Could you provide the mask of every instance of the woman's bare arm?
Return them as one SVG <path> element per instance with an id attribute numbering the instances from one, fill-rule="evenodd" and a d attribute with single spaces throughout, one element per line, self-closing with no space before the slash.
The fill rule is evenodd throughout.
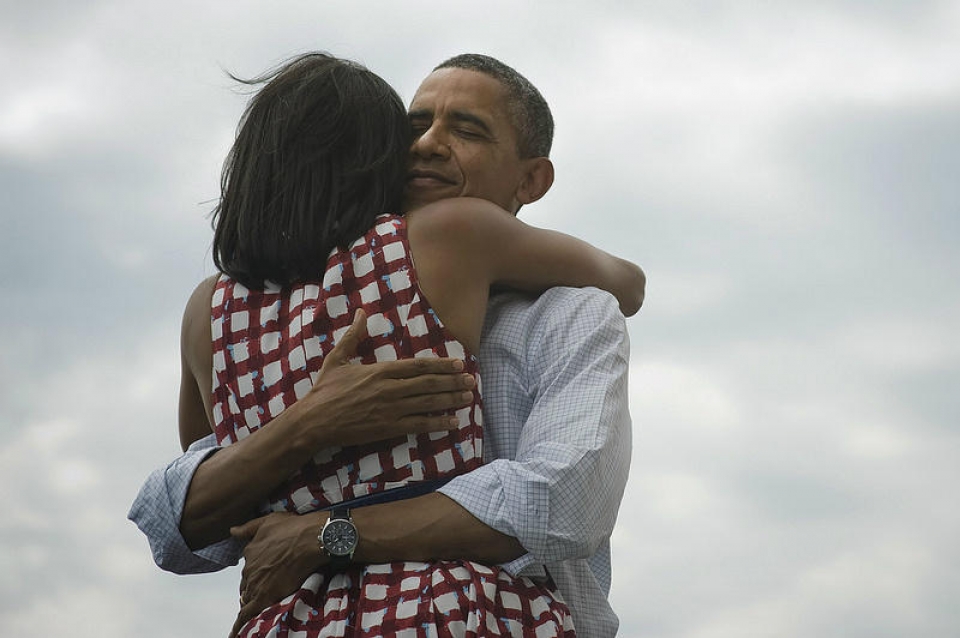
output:
<path id="1" fill-rule="evenodd" d="M 461 198 L 440 201 L 408 214 L 419 218 L 436 239 L 437 244 L 447 244 L 449 266 L 479 279 L 487 279 L 492 286 L 498 284 L 516 289 L 537 292 L 553 286 L 596 287 L 606 290 L 617 297 L 623 315 L 631 316 L 639 310 L 644 299 L 645 275 L 637 265 L 612 255 L 570 235 L 528 225 L 487 200 Z"/>

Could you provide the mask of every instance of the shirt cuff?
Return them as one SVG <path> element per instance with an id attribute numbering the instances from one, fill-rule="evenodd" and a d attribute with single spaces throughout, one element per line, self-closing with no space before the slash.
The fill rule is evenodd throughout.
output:
<path id="1" fill-rule="evenodd" d="M 165 468 L 154 471 L 147 479 L 131 507 L 128 516 L 147 537 L 155 563 L 164 570 L 180 574 L 213 572 L 238 563 L 243 547 L 237 540 L 229 538 L 194 552 L 188 547 L 179 530 L 179 525 L 189 485 L 198 466 L 219 448 L 210 446 L 203 438 Z"/>

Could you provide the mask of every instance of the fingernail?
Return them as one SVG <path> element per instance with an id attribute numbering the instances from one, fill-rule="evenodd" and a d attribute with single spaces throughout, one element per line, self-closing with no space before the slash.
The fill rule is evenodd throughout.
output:
<path id="1" fill-rule="evenodd" d="M 463 377 L 465 387 L 472 388 L 477 384 L 475 379 L 472 375 L 466 374 Z"/>
<path id="2" fill-rule="evenodd" d="M 461 399 L 465 402 L 472 400 L 473 396 L 473 392 L 465 392 L 461 393 Z"/>

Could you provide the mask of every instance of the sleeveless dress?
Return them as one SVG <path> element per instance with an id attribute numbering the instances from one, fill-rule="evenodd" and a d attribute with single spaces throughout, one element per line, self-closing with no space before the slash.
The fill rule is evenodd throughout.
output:
<path id="1" fill-rule="evenodd" d="M 310 390 L 327 355 L 351 324 L 355 310 L 362 307 L 367 314 L 369 338 L 361 343 L 354 364 L 418 357 L 456 357 L 464 359 L 465 371 L 478 378 L 473 403 L 456 411 L 460 426 L 452 431 L 406 436 L 370 444 L 323 449 L 271 495 L 261 511 L 311 512 L 348 500 L 466 473 L 482 464 L 482 418 L 478 361 L 442 324 L 419 288 L 402 215 L 379 215 L 373 228 L 346 249 L 333 250 L 322 281 L 282 289 L 269 284 L 262 290 L 252 290 L 222 274 L 212 297 L 214 429 L 221 446 L 236 442 L 262 427 Z M 241 638 L 284 636 L 306 638 L 325 636 L 574 636 L 572 618 L 555 587 L 508 574 L 500 568 L 463 560 L 352 565 L 342 572 L 321 571 L 310 576 L 295 593 L 260 613 L 240 630 Z"/>

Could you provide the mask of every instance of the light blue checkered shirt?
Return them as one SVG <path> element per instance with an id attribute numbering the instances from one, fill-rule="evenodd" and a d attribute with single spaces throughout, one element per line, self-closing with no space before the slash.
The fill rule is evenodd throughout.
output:
<path id="1" fill-rule="evenodd" d="M 629 344 L 624 320 L 612 295 L 593 289 L 554 288 L 534 299 L 510 293 L 493 297 L 487 314 L 480 354 L 484 401 L 484 466 L 449 483 L 440 490 L 489 526 L 518 539 L 528 553 L 503 566 L 515 575 L 542 576 L 546 567 L 571 608 L 579 636 L 587 638 L 616 636 L 618 620 L 607 600 L 611 581 L 610 538 L 627 479 L 631 450 L 631 426 L 628 411 L 627 379 Z M 218 448 L 212 435 L 197 442 L 170 465 L 149 475 L 128 515 L 148 537 L 157 565 L 176 574 L 215 571 L 239 562 L 240 547 L 230 539 L 192 553 L 179 533 L 179 523 L 189 483 L 199 463 Z"/>

